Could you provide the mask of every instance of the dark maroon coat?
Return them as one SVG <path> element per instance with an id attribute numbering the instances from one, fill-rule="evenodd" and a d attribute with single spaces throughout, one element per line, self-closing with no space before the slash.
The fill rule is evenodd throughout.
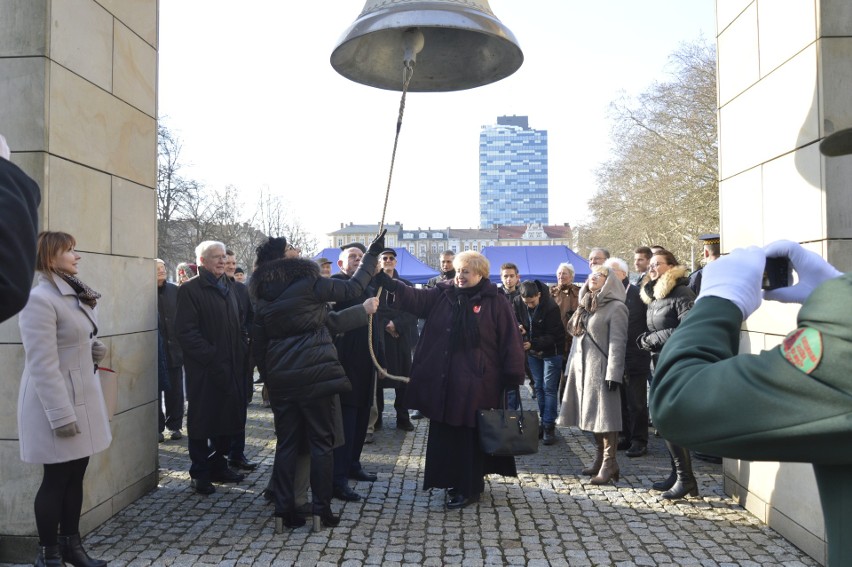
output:
<path id="1" fill-rule="evenodd" d="M 483 289 L 467 303 L 478 317 L 481 344 L 477 348 L 466 351 L 450 349 L 450 333 L 453 305 L 452 282 L 443 282 L 431 289 L 418 289 L 399 283 L 393 307 L 413 313 L 426 321 L 415 353 L 405 399 L 406 407 L 419 410 L 429 419 L 455 426 L 476 427 L 476 410 L 499 407 L 501 394 L 505 387 L 515 387 L 522 384 L 525 376 L 524 355 L 521 338 L 511 306 L 499 293 L 497 286 L 486 280 Z"/>

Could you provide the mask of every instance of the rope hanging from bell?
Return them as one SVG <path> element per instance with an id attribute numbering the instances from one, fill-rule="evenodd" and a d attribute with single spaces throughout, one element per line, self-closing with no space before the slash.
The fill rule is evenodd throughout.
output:
<path id="1" fill-rule="evenodd" d="M 422 33 L 417 28 L 412 28 L 405 31 L 403 35 L 404 46 L 403 65 L 403 84 L 395 135 L 381 219 L 378 231 L 380 235 L 384 229 L 385 220 L 394 167 L 405 107 L 406 96 L 414 71 L 417 55 L 422 49 L 424 45 L 424 39 Z M 373 314 L 369 314 L 368 319 L 368 345 L 370 356 L 380 378 L 388 378 L 405 383 L 409 382 L 410 378 L 392 374 L 378 362 L 373 345 Z M 375 296 L 381 299 L 382 287 L 380 285 Z"/>

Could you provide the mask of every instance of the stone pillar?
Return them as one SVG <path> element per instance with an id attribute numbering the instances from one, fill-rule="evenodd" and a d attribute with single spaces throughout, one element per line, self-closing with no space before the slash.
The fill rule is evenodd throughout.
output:
<path id="1" fill-rule="evenodd" d="M 818 149 L 819 140 L 839 129 L 852 127 L 852 4 L 845 0 L 717 0 L 721 236 L 723 253 L 744 245 L 762 245 L 781 238 L 798 241 L 820 254 L 844 272 L 852 269 L 852 171 L 852 158 L 823 158 Z M 758 517 L 822 564 L 826 557 L 824 526 L 812 469 L 806 464 L 760 463 L 725 460 L 725 490 Z M 776 346 L 794 327 L 798 307 L 766 303 L 744 323 L 741 352 L 757 352 Z"/>
<path id="2" fill-rule="evenodd" d="M 156 293 L 154 257 L 156 253 L 157 33 L 158 1 L 150 0 L 3 0 L 0 4 L 0 128 L 12 150 L 12 160 L 30 174 L 42 189 L 41 228 L 73 233 L 82 257 L 79 277 L 104 295 L 99 303 L 100 335 L 110 350 L 104 364 L 119 372 L 118 412 L 111 423 L 113 439 L 110 449 L 91 458 L 86 478 L 81 530 L 89 531 L 157 485 Z M 43 467 L 20 462 L 16 416 L 18 393 L 24 358 L 16 317 L 0 325 L 0 483 L 0 561 L 32 561 L 37 540 L 33 514 L 33 502 Z"/>

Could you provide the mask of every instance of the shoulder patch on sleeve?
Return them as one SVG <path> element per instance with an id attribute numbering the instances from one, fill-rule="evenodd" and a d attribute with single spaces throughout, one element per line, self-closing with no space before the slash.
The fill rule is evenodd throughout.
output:
<path id="1" fill-rule="evenodd" d="M 787 335 L 781 346 L 781 353 L 787 361 L 798 369 L 807 374 L 811 374 L 817 367 L 821 360 L 823 352 L 823 343 L 820 331 L 809 327 L 801 327 Z"/>

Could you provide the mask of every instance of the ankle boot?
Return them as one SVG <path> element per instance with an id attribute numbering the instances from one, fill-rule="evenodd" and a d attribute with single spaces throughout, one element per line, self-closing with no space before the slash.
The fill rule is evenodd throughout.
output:
<path id="1" fill-rule="evenodd" d="M 76 567 L 106 567 L 107 561 L 90 558 L 82 546 L 80 533 L 64 536 L 59 534 L 58 539 L 61 549 L 62 557 L 66 563 Z"/>
<path id="2" fill-rule="evenodd" d="M 551 425 L 549 426 L 545 426 L 543 430 L 543 439 L 542 441 L 543 445 L 552 445 L 556 443 L 555 430 L 555 426 Z"/>
<path id="3" fill-rule="evenodd" d="M 597 475 L 590 480 L 591 484 L 599 485 L 608 483 L 611 481 L 618 481 L 620 474 L 619 467 L 616 458 L 618 438 L 618 432 L 608 432 L 603 434 L 603 461 L 600 469 Z"/>
<path id="4" fill-rule="evenodd" d="M 669 476 L 664 480 L 652 483 L 652 489 L 659 491 L 666 491 L 672 488 L 676 481 L 677 477 L 674 461 L 670 454 L 671 471 Z"/>
<path id="5" fill-rule="evenodd" d="M 603 434 L 593 433 L 596 447 L 596 455 L 592 464 L 588 467 L 582 470 L 581 473 L 588 476 L 593 476 L 597 475 L 602 465 L 604 448 L 603 443 Z"/>
<path id="6" fill-rule="evenodd" d="M 46 546 L 39 546 L 39 551 L 34 563 L 34 567 L 65 567 L 66 564 L 63 560 L 60 546 L 58 545 Z"/>
<path id="7" fill-rule="evenodd" d="M 690 454 L 688 449 L 666 442 L 668 448 L 672 455 L 675 465 L 677 479 L 673 486 L 661 496 L 666 499 L 680 499 L 688 495 L 693 497 L 698 496 L 698 490 L 697 483 L 692 471 Z"/>

